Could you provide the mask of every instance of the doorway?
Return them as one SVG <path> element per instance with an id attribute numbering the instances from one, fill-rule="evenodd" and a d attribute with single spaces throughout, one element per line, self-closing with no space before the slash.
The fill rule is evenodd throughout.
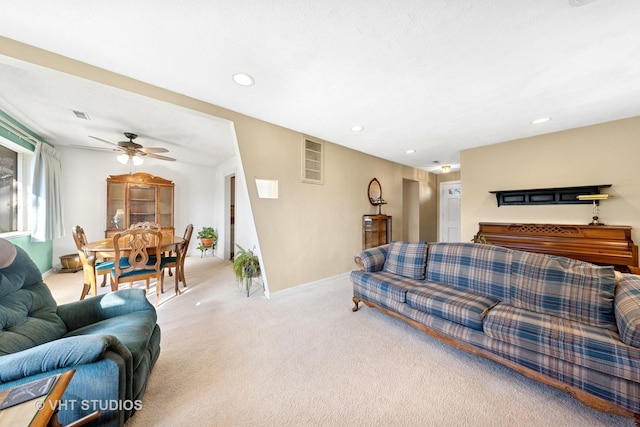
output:
<path id="1" fill-rule="evenodd" d="M 461 186 L 460 181 L 449 181 L 440 183 L 439 200 L 439 233 L 438 240 L 442 242 L 459 242 L 461 239 L 460 229 L 461 225 L 460 211 L 461 197 Z"/>
<path id="2" fill-rule="evenodd" d="M 235 239 L 235 197 L 236 193 L 235 188 L 235 174 L 232 174 L 225 176 L 225 198 L 224 221 L 225 225 L 224 230 L 224 258 L 233 261 L 234 257 Z"/>

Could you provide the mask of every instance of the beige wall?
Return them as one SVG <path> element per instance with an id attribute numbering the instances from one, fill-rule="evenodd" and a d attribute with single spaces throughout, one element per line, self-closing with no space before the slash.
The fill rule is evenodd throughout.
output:
<path id="1" fill-rule="evenodd" d="M 435 218 L 430 214 L 435 205 L 435 193 L 432 187 L 433 175 L 371 156 L 334 144 L 325 142 L 324 185 L 308 184 L 301 181 L 302 134 L 263 123 L 259 127 L 237 129 L 241 157 L 247 180 L 258 237 L 271 292 L 343 273 L 354 268 L 353 255 L 361 250 L 362 239 L 361 228 L 362 215 L 378 212 L 369 202 L 367 192 L 369 181 L 375 177 L 381 183 L 383 198 L 389 203 L 382 208 L 383 213 L 393 216 L 392 233 L 394 239 L 400 240 L 402 232 L 403 180 L 408 179 L 419 182 L 420 214 L 426 224 L 420 234 L 424 239 L 435 230 Z M 254 178 L 279 179 L 279 199 L 257 199 Z"/>
<path id="2" fill-rule="evenodd" d="M 633 227 L 632 236 L 637 245 L 640 241 L 640 117 L 626 119 L 463 151 L 461 155 L 462 209 L 462 240 L 469 240 L 477 231 L 479 222 L 523 222 L 581 224 L 590 223 L 593 207 L 586 205 L 497 206 L 495 195 L 488 192 L 494 190 L 524 189 L 605 184 L 612 184 L 611 188 L 602 190 L 614 196 L 611 200 L 600 202 L 600 218 L 606 225 L 628 225 Z"/>
<path id="3" fill-rule="evenodd" d="M 437 234 L 436 175 L 383 160 L 330 143 L 325 144 L 325 180 L 323 185 L 305 184 L 301 182 L 301 148 L 302 134 L 231 111 L 38 49 L 0 37 L 0 53 L 91 80 L 229 120 L 234 124 L 240 158 L 239 171 L 244 171 L 248 193 L 265 274 L 271 292 L 344 273 L 354 268 L 353 255 L 361 250 L 361 220 L 363 214 L 377 212 L 367 199 L 368 183 L 374 176 L 380 181 L 384 197 L 388 204 L 383 207 L 383 213 L 393 216 L 393 238 L 399 240 L 402 233 L 403 179 L 413 180 L 419 183 L 420 239 L 435 240 Z M 279 200 L 258 199 L 254 178 L 279 179 Z"/>

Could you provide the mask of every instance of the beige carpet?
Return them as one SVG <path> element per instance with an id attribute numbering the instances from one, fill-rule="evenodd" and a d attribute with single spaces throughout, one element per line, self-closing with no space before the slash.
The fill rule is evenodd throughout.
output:
<path id="1" fill-rule="evenodd" d="M 256 284 L 249 299 L 235 284 L 230 263 L 214 258 L 188 257 L 186 267 L 189 290 L 177 298 L 172 293 L 172 278 L 167 279 L 158 312 L 162 333 L 161 353 L 150 379 L 141 410 L 127 423 L 127 427 L 170 426 L 480 426 L 632 426 L 631 420 L 591 410 L 561 391 L 536 383 L 492 362 L 453 349 L 376 310 L 364 307 L 357 313 L 352 313 L 351 286 L 348 276 L 274 293 L 271 300 L 266 299 Z M 81 286 L 82 276 L 77 274 L 55 274 L 46 279 L 60 303 L 74 299 Z"/>

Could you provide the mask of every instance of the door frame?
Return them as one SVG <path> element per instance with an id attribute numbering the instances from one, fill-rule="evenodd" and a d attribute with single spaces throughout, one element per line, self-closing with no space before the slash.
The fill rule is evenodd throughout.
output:
<path id="1" fill-rule="evenodd" d="M 445 210 L 445 203 L 443 203 L 443 195 L 446 188 L 456 186 L 461 186 L 461 180 L 456 180 L 454 181 L 445 181 L 439 183 L 438 204 L 438 241 L 442 241 L 445 234 L 444 226 Z M 459 216 L 458 221 L 459 229 L 461 225 L 461 219 Z"/>

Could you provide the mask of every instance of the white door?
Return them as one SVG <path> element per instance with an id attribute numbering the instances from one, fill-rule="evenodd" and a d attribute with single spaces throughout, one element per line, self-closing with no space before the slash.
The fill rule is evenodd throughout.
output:
<path id="1" fill-rule="evenodd" d="M 452 181 L 448 182 L 444 182 L 440 184 L 439 210 L 439 241 L 446 242 L 459 242 L 461 238 L 460 231 L 460 225 L 461 221 L 460 216 L 461 188 L 460 181 Z"/>

